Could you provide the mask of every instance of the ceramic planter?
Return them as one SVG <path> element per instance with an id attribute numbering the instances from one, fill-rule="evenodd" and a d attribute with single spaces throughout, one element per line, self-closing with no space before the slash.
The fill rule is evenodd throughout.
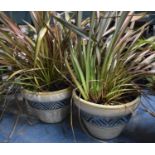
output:
<path id="1" fill-rule="evenodd" d="M 73 92 L 73 99 L 74 103 L 80 110 L 80 111 L 82 122 L 84 126 L 91 135 L 97 138 L 102 139 L 111 139 L 116 137 L 120 135 L 120 134 L 123 130 L 129 121 L 131 117 L 133 112 L 136 109 L 140 102 L 140 97 L 138 97 L 132 101 L 128 103 L 120 105 L 101 105 L 90 102 L 84 100 L 78 96 L 77 95 L 75 89 Z"/>
<path id="2" fill-rule="evenodd" d="M 27 105 L 27 106 L 29 113 L 30 114 L 35 116 L 41 120 L 42 121 L 48 123 L 56 123 L 60 122 L 66 117 L 69 112 L 71 92 L 71 88 L 67 88 L 62 90 L 50 92 L 34 92 L 26 90 L 23 90 L 22 93 L 24 99 Z"/>

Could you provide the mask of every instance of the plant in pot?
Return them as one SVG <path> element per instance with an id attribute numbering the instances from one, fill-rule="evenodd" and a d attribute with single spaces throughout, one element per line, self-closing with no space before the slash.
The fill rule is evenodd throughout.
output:
<path id="1" fill-rule="evenodd" d="M 64 51 L 67 47 L 66 43 L 69 37 L 69 31 L 64 29 L 60 24 L 51 17 L 58 14 L 55 12 L 31 12 L 33 24 L 25 22 L 29 28 L 29 32 L 24 33 L 16 23 L 11 19 L 5 15 L 2 11 L 0 14 L 0 20 L 4 26 L 4 28 L 0 28 L 0 46 L 2 50 L 0 53 L 0 63 L 6 65 L 14 67 L 13 73 L 7 78 L 7 81 L 11 81 L 22 88 L 21 91 L 23 98 L 28 107 L 29 114 L 33 115 L 39 118 L 41 121 L 49 123 L 56 123 L 62 121 L 66 117 L 69 112 L 69 108 L 71 92 L 71 89 L 64 78 L 60 76 L 60 72 L 67 76 L 66 68 L 64 64 Z M 18 80 L 13 81 L 14 78 Z"/>
<path id="2" fill-rule="evenodd" d="M 136 81 L 147 73 L 151 72 L 149 69 L 152 63 L 153 63 L 154 55 L 148 48 L 148 46 L 144 46 L 143 43 L 138 41 L 138 40 L 146 29 L 148 24 L 143 25 L 134 30 L 135 22 L 146 14 L 136 14 L 133 12 L 92 12 L 91 17 L 83 21 L 82 18 L 82 12 L 77 12 L 76 20 L 77 18 L 76 26 L 60 18 L 55 17 L 59 22 L 77 34 L 78 42 L 73 42 L 70 40 L 68 53 L 65 58 L 65 62 L 75 87 L 73 94 L 73 98 L 74 104 L 78 107 L 81 120 L 86 130 L 95 137 L 101 139 L 111 139 L 117 137 L 122 131 L 131 118 L 132 114 L 138 106 L 140 102 L 141 88 L 136 82 Z"/>

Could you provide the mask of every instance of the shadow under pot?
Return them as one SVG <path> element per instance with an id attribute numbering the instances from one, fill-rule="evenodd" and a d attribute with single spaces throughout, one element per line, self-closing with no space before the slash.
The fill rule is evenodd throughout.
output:
<path id="1" fill-rule="evenodd" d="M 115 138 L 120 135 L 123 130 L 128 123 L 131 117 L 132 117 L 132 113 L 135 111 L 138 106 L 140 102 L 140 96 L 139 96 L 132 101 L 131 102 L 119 105 L 102 105 L 86 101 L 78 96 L 75 90 L 73 90 L 73 99 L 74 103 L 80 111 L 80 116 L 83 124 L 88 133 L 95 137 L 99 139 L 111 139 Z"/>
<path id="2" fill-rule="evenodd" d="M 27 90 L 23 90 L 22 93 L 23 98 L 26 103 L 28 112 L 31 115 L 35 116 L 41 120 L 42 121 L 48 123 L 56 123 L 60 122 L 65 119 L 68 113 L 69 115 L 70 102 L 71 92 L 71 88 L 68 87 L 68 88 L 57 91 L 49 92 L 34 92 Z"/>

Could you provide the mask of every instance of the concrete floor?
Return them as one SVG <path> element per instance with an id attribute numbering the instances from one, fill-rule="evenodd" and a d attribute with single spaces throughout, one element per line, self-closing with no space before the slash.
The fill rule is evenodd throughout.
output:
<path id="1" fill-rule="evenodd" d="M 33 120 L 31 126 L 28 122 L 29 118 L 22 116 L 20 116 L 15 129 L 11 136 L 9 137 L 10 134 L 13 129 L 17 116 L 12 114 L 5 114 L 1 122 L 0 123 L 0 142 L 21 143 L 71 143 L 75 142 L 82 143 L 92 143 L 101 142 L 99 141 L 94 139 L 83 132 L 78 123 L 77 122 L 74 126 L 76 141 L 73 137 L 72 131 L 70 127 L 70 123 L 69 118 L 66 118 L 63 122 L 56 124 L 46 124 L 39 121 Z M 143 106 L 141 104 L 130 121 L 127 127 L 124 131 L 119 137 L 112 140 L 106 141 L 107 142 L 129 143 L 144 142 L 155 142 L 155 117 L 153 117 L 149 114 L 143 110 Z M 155 111 L 155 98 L 154 96 L 150 96 L 149 102 L 145 100 L 147 99 L 142 98 L 142 102 L 149 108 L 150 108 Z M 75 117 L 74 120 L 76 119 Z"/>

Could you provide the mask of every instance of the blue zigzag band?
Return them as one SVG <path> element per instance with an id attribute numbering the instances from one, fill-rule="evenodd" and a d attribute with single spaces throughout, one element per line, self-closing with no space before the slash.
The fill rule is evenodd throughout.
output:
<path id="1" fill-rule="evenodd" d="M 69 105 L 70 103 L 70 98 L 60 101 L 54 102 L 35 102 L 27 100 L 26 100 L 29 105 L 33 108 L 40 110 L 54 110 L 62 108 L 65 106 Z"/>
<path id="2" fill-rule="evenodd" d="M 103 127 L 115 127 L 121 125 L 127 124 L 129 121 L 131 117 L 131 114 L 127 115 L 123 117 L 112 118 L 108 118 L 92 115 L 85 112 L 81 111 L 81 115 L 84 120 L 89 123 L 96 126 Z"/>

